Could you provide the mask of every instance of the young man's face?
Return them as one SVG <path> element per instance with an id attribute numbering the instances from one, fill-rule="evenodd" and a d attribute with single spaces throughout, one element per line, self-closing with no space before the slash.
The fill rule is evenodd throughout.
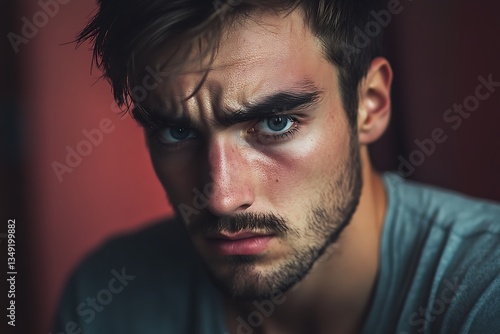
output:
<path id="1" fill-rule="evenodd" d="M 278 17 L 274 14 L 253 15 L 245 21 L 237 23 L 223 38 L 206 81 L 194 97 L 185 100 L 199 84 L 203 72 L 194 65 L 157 90 L 148 107 L 159 111 L 173 125 L 148 135 L 151 156 L 157 174 L 167 192 L 180 220 L 184 223 L 195 247 L 208 266 L 209 271 L 223 290 L 237 297 L 262 298 L 277 290 L 283 292 L 305 275 L 325 248 L 336 239 L 338 232 L 350 219 L 359 199 L 361 186 L 361 171 L 357 137 L 351 130 L 341 100 L 336 68 L 323 56 L 321 47 L 304 22 L 300 12 L 296 11 L 290 15 Z"/>

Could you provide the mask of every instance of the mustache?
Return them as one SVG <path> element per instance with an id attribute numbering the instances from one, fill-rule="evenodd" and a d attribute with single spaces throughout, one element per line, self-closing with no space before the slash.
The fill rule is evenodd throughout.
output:
<path id="1" fill-rule="evenodd" d="M 214 215 L 211 215 L 205 219 L 199 220 L 188 226 L 188 231 L 192 234 L 208 234 L 224 232 L 235 233 L 242 231 L 256 231 L 275 234 L 279 235 L 283 235 L 291 231 L 285 219 L 278 215 L 271 213 L 240 213 L 233 216 L 228 216 L 218 217 Z"/>

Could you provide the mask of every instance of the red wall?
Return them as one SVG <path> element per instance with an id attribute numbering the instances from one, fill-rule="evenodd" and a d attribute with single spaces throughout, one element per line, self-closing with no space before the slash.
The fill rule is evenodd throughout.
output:
<path id="1" fill-rule="evenodd" d="M 29 163 L 29 200 L 32 205 L 31 213 L 30 246 L 37 304 L 34 308 L 37 333 L 48 333 L 49 326 L 60 291 L 68 274 L 82 256 L 110 235 L 120 231 L 136 228 L 141 224 L 170 212 L 163 190 L 156 180 L 149 160 L 140 128 L 128 117 L 122 120 L 111 108 L 113 100 L 109 86 L 105 80 L 96 81 L 100 74 L 96 69 L 90 74 L 91 55 L 86 44 L 76 51 L 74 44 L 60 45 L 74 39 L 78 31 L 84 26 L 94 9 L 93 1 L 72 1 L 60 7 L 57 14 L 25 45 L 19 45 L 19 55 L 22 59 L 22 85 L 24 95 L 21 99 L 24 117 Z M 60 182 L 52 166 L 54 161 L 66 165 L 67 145 L 75 149 L 81 141 L 87 139 L 81 131 L 99 128 L 100 123 L 106 118 L 110 120 L 111 133 L 103 134 L 103 141 L 69 173 L 64 173 Z M 21 15 L 30 18 L 41 9 L 36 1 L 22 9 Z"/>
<path id="2" fill-rule="evenodd" d="M 17 61 L 20 69 L 20 98 L 27 177 L 25 190 L 29 221 L 25 225 L 30 238 L 24 246 L 29 252 L 31 281 L 36 299 L 29 294 L 31 311 L 29 317 L 37 333 L 47 333 L 62 286 L 69 272 L 84 255 L 107 237 L 120 231 L 134 229 L 154 218 L 171 213 L 167 200 L 153 173 L 140 130 L 130 118 L 122 120 L 113 112 L 111 91 L 107 82 L 98 79 L 100 73 L 95 70 L 90 74 L 91 53 L 85 45 L 76 51 L 73 44 L 61 45 L 72 40 L 88 20 L 95 7 L 92 0 L 67 0 L 28 43 L 20 45 Z M 405 9 L 388 27 L 388 40 L 396 75 L 394 94 L 394 116 L 391 129 L 375 150 L 374 158 L 384 167 L 398 169 L 397 155 L 408 156 L 415 147 L 414 140 L 425 138 L 433 128 L 443 126 L 442 115 L 454 102 L 461 102 L 477 85 L 477 76 L 492 73 L 495 80 L 500 80 L 498 3 L 492 2 L 480 7 L 464 1 L 448 1 L 419 0 L 405 3 Z M 456 189 L 476 196 L 500 199 L 498 169 L 500 162 L 498 152 L 500 140 L 498 128 L 500 96 L 500 89 L 457 131 L 449 132 L 450 139 L 444 144 L 417 169 L 412 178 Z M 59 181 L 52 167 L 53 162 L 65 163 L 67 145 L 74 149 L 85 138 L 81 131 L 96 129 L 104 118 L 109 118 L 113 128 L 82 162 Z M 24 1 L 24 7 L 13 15 L 18 34 L 22 27 L 21 17 L 26 16 L 30 20 L 41 8 L 36 1 Z"/>

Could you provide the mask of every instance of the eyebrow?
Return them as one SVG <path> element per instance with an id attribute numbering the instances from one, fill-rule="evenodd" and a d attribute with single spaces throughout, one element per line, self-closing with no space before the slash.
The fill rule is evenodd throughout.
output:
<path id="1" fill-rule="evenodd" d="M 225 110 L 216 115 L 216 119 L 212 122 L 216 125 L 224 127 L 229 127 L 233 125 L 249 121 L 269 117 L 278 114 L 287 113 L 302 110 L 312 106 L 318 102 L 322 92 L 317 89 L 312 89 L 314 90 L 295 92 L 279 92 L 264 98 L 256 103 L 252 103 L 237 110 Z"/>
<path id="2" fill-rule="evenodd" d="M 319 100 L 323 92 L 308 82 L 295 90 L 277 92 L 271 95 L 261 98 L 260 101 L 250 103 L 238 109 L 222 108 L 218 109 L 215 113 L 215 118 L 212 122 L 213 126 L 223 127 L 227 127 L 253 120 L 262 119 L 268 117 L 285 113 L 296 112 L 314 106 Z M 178 126 L 193 127 L 193 122 L 189 117 L 185 116 L 172 117 L 158 110 L 146 110 L 143 108 L 134 107 L 133 112 L 134 117 L 144 128 L 159 128 L 169 126 Z"/>

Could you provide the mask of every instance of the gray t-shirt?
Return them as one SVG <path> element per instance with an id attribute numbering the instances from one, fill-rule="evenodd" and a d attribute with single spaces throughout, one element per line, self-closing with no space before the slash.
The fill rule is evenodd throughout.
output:
<path id="1" fill-rule="evenodd" d="M 380 252 L 380 265 L 376 286 L 363 332 L 367 334 L 410 333 L 461 333 L 500 334 L 500 205 L 482 200 L 471 199 L 464 196 L 407 181 L 387 172 L 383 177 L 388 196 L 388 209 L 386 214 Z M 88 257 L 73 273 L 63 294 L 52 334 L 72 333 L 111 334 L 115 333 L 162 334 L 194 333 L 199 334 L 227 334 L 219 292 L 212 284 L 180 224 L 173 220 L 155 224 L 138 232 L 114 238 Z M 247 319 L 239 318 L 239 333 L 249 334 L 257 331 L 258 319 L 269 316 L 269 309 L 257 308 Z"/>

